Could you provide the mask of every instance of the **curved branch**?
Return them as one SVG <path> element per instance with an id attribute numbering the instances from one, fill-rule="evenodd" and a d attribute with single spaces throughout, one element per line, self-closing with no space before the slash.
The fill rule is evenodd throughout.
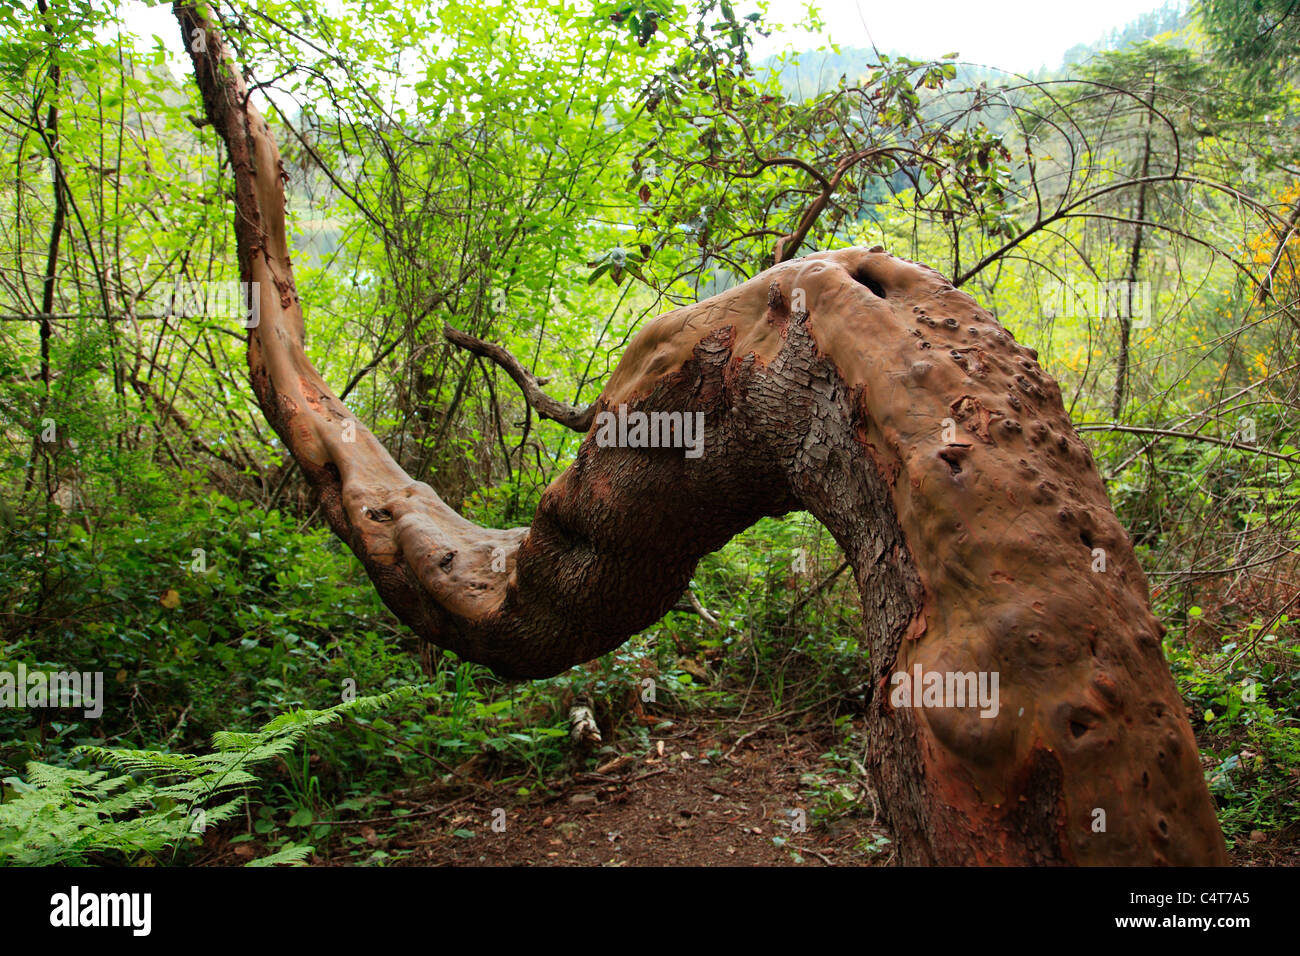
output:
<path id="1" fill-rule="evenodd" d="M 474 354 L 489 359 L 502 368 L 519 387 L 529 405 L 537 411 L 540 417 L 555 421 L 577 432 L 586 433 L 590 428 L 597 411 L 595 403 L 581 409 L 559 401 L 545 394 L 540 386 L 544 383 L 522 366 L 518 359 L 502 346 L 482 340 L 449 326 L 444 326 L 444 338 L 453 344 Z"/>
<path id="2" fill-rule="evenodd" d="M 1077 425 L 1076 430 L 1081 432 L 1096 431 L 1117 432 L 1180 439 L 1224 447 L 1279 460 L 1294 466 L 1300 464 L 1300 459 L 1263 448 L 1233 440 L 1228 440 L 1206 435 L 1172 429 L 1152 427 L 1132 426 L 1115 423 L 1090 423 Z"/>
<path id="3" fill-rule="evenodd" d="M 954 285 L 960 287 L 981 271 L 1034 234 L 1059 220 L 1066 218 L 1076 209 L 1110 193 L 1125 189 L 1163 183 L 1184 183 L 1203 186 L 1227 194 L 1232 198 L 1245 204 L 1268 218 L 1279 219 L 1271 210 L 1232 187 L 1200 177 L 1181 174 L 1163 174 L 1130 179 L 1098 188 L 1061 205 L 1050 215 L 1037 219 L 1029 226 L 995 250 L 986 255 L 954 280 Z M 1260 282 L 1251 276 L 1251 281 L 1259 288 Z"/>

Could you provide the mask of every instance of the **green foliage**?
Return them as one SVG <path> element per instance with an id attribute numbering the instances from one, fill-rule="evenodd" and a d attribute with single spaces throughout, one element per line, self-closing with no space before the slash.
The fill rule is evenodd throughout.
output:
<path id="1" fill-rule="evenodd" d="M 89 759 L 122 772 L 118 775 L 29 762 L 26 781 L 10 777 L 3 782 L 11 793 L 0 805 L 0 862 L 19 866 L 84 864 L 99 859 L 128 862 L 142 853 L 156 858 L 160 852 L 200 838 L 207 827 L 232 819 L 243 809 L 248 791 L 260 784 L 252 768 L 290 753 L 312 729 L 332 724 L 350 714 L 376 710 L 416 693 L 413 687 L 386 694 L 359 698 L 320 711 L 300 710 L 281 714 L 253 733 L 220 732 L 213 736 L 214 753 L 203 755 L 85 746 L 78 750 Z M 311 852 L 311 846 L 288 846 L 255 862 L 260 865 L 299 862 Z"/>
<path id="2" fill-rule="evenodd" d="M 146 501 L 135 506 L 150 517 L 144 522 L 106 521 L 98 527 L 66 522 L 56 536 L 48 536 L 43 524 L 19 522 L 0 550 L 0 587 L 14 623 L 28 622 L 27 634 L 4 648 L 3 659 L 33 668 L 103 671 L 108 688 L 104 725 L 133 727 L 140 742 L 164 740 L 183 728 L 191 741 L 206 737 L 235 719 L 258 719 L 288 707 L 337 701 L 344 679 L 364 688 L 407 682 L 415 675 L 408 661 L 396 666 L 383 647 L 378 601 L 336 541 L 319 528 L 305 534 L 289 516 L 210 494 L 183 498 L 150 511 Z M 47 740 L 47 729 L 31 725 L 29 714 L 0 711 L 1 740 Z M 61 735 L 77 739 L 94 731 L 75 720 L 63 725 Z M 337 640 L 344 632 L 355 632 L 346 649 Z"/>
<path id="3" fill-rule="evenodd" d="M 1297 71 L 1297 49 L 1300 44 L 1300 10 L 1288 0 L 1199 0 L 1195 7 L 1201 24 L 1210 39 L 1221 62 L 1234 68 L 1253 93 L 1269 93 L 1286 83 L 1294 81 Z"/>
<path id="4" fill-rule="evenodd" d="M 1166 638 L 1171 666 L 1191 713 L 1194 727 L 1209 765 L 1205 777 L 1220 807 L 1220 823 L 1229 839 L 1244 840 L 1252 830 L 1284 831 L 1300 822 L 1300 689 L 1293 676 L 1300 661 L 1300 643 L 1277 635 L 1290 630 L 1287 614 L 1270 621 L 1256 619 L 1223 636 L 1223 644 L 1206 653 Z M 1201 617 L 1201 609 L 1193 606 L 1191 619 Z"/>

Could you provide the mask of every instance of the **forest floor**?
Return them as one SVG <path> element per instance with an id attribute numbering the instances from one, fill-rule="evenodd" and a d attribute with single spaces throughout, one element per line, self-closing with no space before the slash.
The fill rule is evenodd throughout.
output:
<path id="1" fill-rule="evenodd" d="M 510 866 L 514 865 L 709 866 L 881 865 L 891 861 L 892 851 L 884 826 L 873 826 L 870 802 L 857 781 L 831 771 L 824 757 L 843 736 L 827 724 L 800 729 L 760 720 L 748 726 L 712 714 L 696 715 L 650 735 L 650 747 L 600 755 L 596 772 L 576 768 L 521 796 L 518 782 L 494 783 L 489 767 L 477 768 L 472 760 L 458 768 L 454 781 L 388 794 L 373 816 L 337 822 L 326 839 L 314 839 L 313 865 L 413 865 Z M 207 846 L 201 865 L 238 865 L 261 853 L 249 843 L 230 844 L 219 838 Z"/>
<path id="2" fill-rule="evenodd" d="M 870 819 L 853 819 L 846 815 L 826 826 L 814 826 L 814 796 L 825 783 L 825 764 L 818 758 L 832 743 L 825 734 L 764 728 L 728 745 L 708 725 L 679 726 L 673 738 L 657 740 L 649 752 L 624 754 L 604 773 L 576 773 L 567 788 L 505 808 L 503 832 L 494 832 L 490 825 L 474 827 L 474 837 L 455 836 L 455 825 L 425 835 L 405 861 L 412 864 L 497 865 L 767 866 L 865 864 L 887 860 L 890 848 L 884 843 L 882 855 L 863 852 L 864 838 L 871 836 Z M 477 796 L 456 808 L 450 823 L 465 826 L 492 818 L 489 802 Z"/>
<path id="3" fill-rule="evenodd" d="M 494 780 L 491 767 L 472 760 L 458 768 L 452 781 L 384 795 L 363 819 L 337 821 L 324 838 L 314 837 L 313 865 L 602 866 L 881 866 L 894 861 L 887 828 L 874 823 L 870 796 L 860 775 L 838 772 L 827 759 L 844 733 L 827 723 L 795 729 L 774 718 L 746 724 L 707 712 L 677 722 L 650 737 L 650 747 L 601 756 L 598 771 L 574 769 L 521 796 L 517 778 L 507 783 Z M 1263 841 L 1240 840 L 1230 852 L 1234 865 L 1300 865 L 1300 834 L 1276 834 Z M 200 863 L 239 865 L 254 855 L 253 845 L 216 840 Z"/>
<path id="4" fill-rule="evenodd" d="M 483 782 L 466 794 L 462 784 L 403 795 L 412 811 L 438 809 L 423 826 L 391 832 L 383 839 L 373 824 L 363 825 L 358 834 L 412 865 L 786 866 L 884 863 L 890 847 L 883 843 L 883 855 L 863 852 L 864 838 L 872 838 L 870 820 L 845 815 L 826 826 L 814 826 L 816 796 L 830 783 L 822 756 L 835 742 L 829 727 L 798 731 L 774 725 L 726 736 L 719 720 L 699 719 L 677 724 L 652 738 L 650 749 L 607 756 L 594 772 L 578 770 L 525 798 Z M 355 862 L 345 839 L 324 850 L 322 863 Z"/>

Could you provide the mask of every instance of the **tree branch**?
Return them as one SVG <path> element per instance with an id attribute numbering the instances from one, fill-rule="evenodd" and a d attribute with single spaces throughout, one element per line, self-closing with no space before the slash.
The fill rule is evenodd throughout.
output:
<path id="1" fill-rule="evenodd" d="M 444 326 L 444 337 L 451 343 L 476 355 L 489 359 L 502 368 L 519 387 L 529 405 L 537 411 L 540 417 L 555 421 L 575 431 L 585 434 L 590 428 L 597 410 L 595 403 L 581 409 L 552 398 L 542 391 L 541 386 L 544 382 L 525 369 L 518 359 L 503 347 L 480 339 L 449 326 Z"/>

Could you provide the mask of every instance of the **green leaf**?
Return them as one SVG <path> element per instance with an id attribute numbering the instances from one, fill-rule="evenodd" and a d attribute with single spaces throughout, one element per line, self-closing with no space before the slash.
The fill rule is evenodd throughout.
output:
<path id="1" fill-rule="evenodd" d="M 301 807 L 292 814 L 289 821 L 289 826 L 300 827 L 307 826 L 313 822 L 314 817 L 312 811 L 306 807 Z"/>

